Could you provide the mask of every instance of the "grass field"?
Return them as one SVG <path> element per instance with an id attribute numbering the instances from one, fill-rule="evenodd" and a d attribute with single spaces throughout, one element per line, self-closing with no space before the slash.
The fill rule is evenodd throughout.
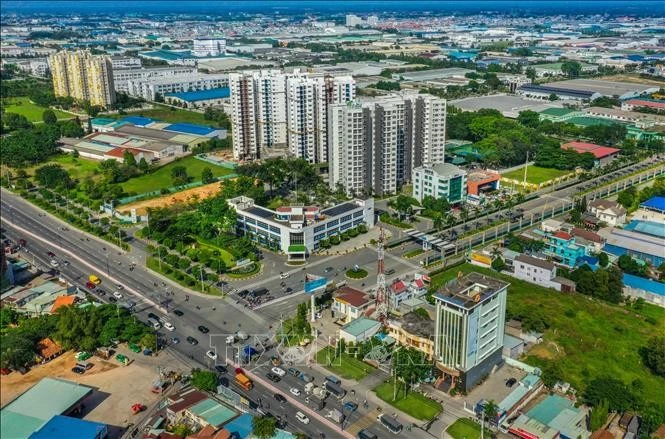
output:
<path id="1" fill-rule="evenodd" d="M 420 420 L 430 420 L 440 413 L 443 409 L 441 404 L 411 390 L 405 398 L 404 391 L 404 386 L 398 388 L 397 397 L 393 402 L 394 387 L 392 382 L 387 382 L 378 386 L 373 390 L 380 399 L 409 415 Z"/>
<path id="2" fill-rule="evenodd" d="M 75 159 L 69 154 L 62 154 L 52 158 L 48 161 L 31 167 L 24 168 L 29 177 L 33 177 L 36 169 L 49 164 L 57 164 L 69 172 L 73 179 L 83 179 L 89 176 L 94 176 L 99 163 L 98 161 L 80 157 Z M 12 168 L 8 168 L 4 165 L 2 165 L 2 174 L 4 175 L 5 170 L 8 169 L 16 176 L 16 170 Z"/>
<path id="3" fill-rule="evenodd" d="M 192 111 L 165 106 L 157 105 L 154 107 L 156 108 L 139 110 L 135 112 L 128 112 L 122 115 L 118 114 L 102 114 L 100 117 L 119 119 L 129 116 L 142 116 L 166 122 L 175 123 L 182 122 L 214 127 L 219 128 L 218 124 L 216 122 L 204 119 L 204 114 Z"/>
<path id="4" fill-rule="evenodd" d="M 351 379 L 359 381 L 366 377 L 373 367 L 345 353 L 342 353 L 334 359 L 334 349 L 330 346 L 326 346 L 317 353 L 316 358 L 317 363 L 318 363 L 336 375 L 346 379 Z"/>
<path id="5" fill-rule="evenodd" d="M 202 248 L 206 248 L 211 251 L 218 251 L 221 258 L 226 265 L 226 266 L 230 268 L 235 266 L 236 262 L 235 257 L 231 253 L 226 250 L 200 238 L 198 238 L 197 241 Z"/>
<path id="6" fill-rule="evenodd" d="M 458 419 L 446 429 L 446 432 L 455 439 L 480 439 L 480 425 L 469 419 L 461 418 Z M 491 431 L 485 428 L 485 437 L 491 437 Z"/>
<path id="7" fill-rule="evenodd" d="M 464 273 L 474 271 L 502 279 L 510 283 L 508 290 L 508 313 L 514 315 L 536 314 L 543 317 L 549 326 L 544 335 L 544 341 L 532 349 L 525 361 L 534 366 L 541 366 L 545 360 L 555 359 L 561 366 L 565 379 L 581 390 L 592 378 L 608 376 L 619 379 L 630 386 L 633 380 L 639 379 L 644 384 L 640 393 L 646 400 L 665 405 L 665 378 L 655 376 L 643 365 L 638 351 L 652 335 L 665 333 L 665 309 L 646 304 L 642 310 L 609 304 L 578 294 L 568 294 L 560 293 L 479 267 L 465 264 L 450 269 L 432 277 L 432 287 L 439 287 L 457 275 L 460 271 Z M 646 322 L 647 317 L 655 323 Z"/>
<path id="8" fill-rule="evenodd" d="M 48 108 L 39 106 L 31 102 L 28 97 L 13 97 L 2 101 L 5 112 L 19 114 L 24 116 L 31 122 L 43 122 L 43 112 Z M 70 119 L 76 116 L 72 115 L 58 110 L 52 109 L 58 119 Z M 7 106 L 3 103 L 7 101 Z"/>
<path id="9" fill-rule="evenodd" d="M 538 167 L 534 165 L 530 165 L 527 170 L 527 183 L 538 184 L 543 183 L 566 174 L 573 172 L 569 170 L 562 170 Z M 523 181 L 524 175 L 524 169 L 522 168 L 502 174 L 503 177 L 520 181 Z"/>
<path id="10" fill-rule="evenodd" d="M 123 189 L 129 193 L 134 192 L 138 194 L 167 188 L 172 186 L 171 170 L 176 166 L 185 166 L 188 174 L 192 181 L 200 181 L 203 169 L 207 167 L 211 168 L 214 176 L 217 177 L 233 173 L 233 170 L 211 164 L 190 156 L 181 159 L 170 163 L 149 174 L 133 178 L 122 184 Z"/>

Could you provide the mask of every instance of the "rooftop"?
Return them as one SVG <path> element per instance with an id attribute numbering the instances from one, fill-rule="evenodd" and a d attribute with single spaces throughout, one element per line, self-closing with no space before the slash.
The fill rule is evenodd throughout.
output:
<path id="1" fill-rule="evenodd" d="M 515 261 L 524 263 L 530 265 L 545 269 L 546 270 L 551 271 L 556 267 L 552 262 L 546 260 L 533 257 L 525 254 L 521 254 L 515 258 Z"/>
<path id="2" fill-rule="evenodd" d="M 360 317 L 343 326 L 341 329 L 350 335 L 358 337 L 371 330 L 379 327 L 381 324 L 380 322 L 366 317 Z"/>
<path id="3" fill-rule="evenodd" d="M 230 91 L 229 87 L 223 87 L 219 88 L 197 91 L 193 91 L 174 93 L 168 93 L 164 95 L 167 97 L 174 97 L 186 101 L 190 102 L 194 102 L 213 99 L 222 99 L 230 97 Z"/>
<path id="4" fill-rule="evenodd" d="M 190 407 L 189 411 L 203 419 L 209 424 L 218 427 L 236 416 L 238 414 L 229 408 L 210 398 L 207 398 Z"/>
<path id="5" fill-rule="evenodd" d="M 399 321 L 397 325 L 409 333 L 417 335 L 421 337 L 429 337 L 433 335 L 435 322 L 430 319 L 413 312 L 410 312 L 402 316 L 401 321 Z"/>
<path id="6" fill-rule="evenodd" d="M 438 290 L 434 297 L 439 300 L 468 309 L 473 308 L 490 298 L 503 289 L 507 288 L 509 284 L 503 281 L 474 272 L 470 272 L 465 276 L 458 275 L 458 277 L 450 281 L 443 287 Z"/>
<path id="7" fill-rule="evenodd" d="M 179 132 L 189 134 L 197 135 L 202 136 L 206 136 L 216 131 L 216 128 L 206 127 L 206 126 L 187 123 L 176 123 L 165 126 L 163 129 L 167 131 Z"/>
<path id="8" fill-rule="evenodd" d="M 79 439 L 94 439 L 100 437 L 104 437 L 105 433 L 108 429 L 106 425 L 100 423 L 61 415 L 57 415 L 52 418 L 41 428 L 30 436 L 30 439 L 52 439 L 56 438 Z"/>
<path id="9" fill-rule="evenodd" d="M 524 84 L 517 89 L 528 92 L 546 93 L 550 94 L 552 93 L 562 95 L 583 99 L 591 99 L 596 92 L 586 90 L 566 89 L 568 88 L 555 87 L 548 85 Z"/>
<path id="10" fill-rule="evenodd" d="M 603 79 L 573 79 L 569 80 L 559 81 L 547 84 L 551 87 L 593 92 L 608 96 L 619 96 L 637 94 L 651 90 L 658 90 L 657 85 L 654 89 L 654 85 L 615 81 L 611 81 Z"/>
<path id="11" fill-rule="evenodd" d="M 640 204 L 640 207 L 651 210 L 657 211 L 665 214 L 665 197 L 661 196 L 655 196 L 644 202 Z"/>
<path id="12" fill-rule="evenodd" d="M 544 110 L 539 113 L 542 114 L 553 116 L 564 116 L 571 113 L 575 113 L 578 111 L 573 109 L 565 108 L 548 108 Z"/>
<path id="13" fill-rule="evenodd" d="M 601 159 L 612 155 L 620 152 L 620 149 L 608 147 L 590 143 L 573 141 L 574 142 L 569 142 L 562 145 L 561 148 L 566 149 L 570 149 L 574 150 L 579 153 L 583 153 L 588 152 L 592 153 L 597 159 Z"/>
<path id="14" fill-rule="evenodd" d="M 370 299 L 368 295 L 362 291 L 346 286 L 339 289 L 335 300 L 342 302 L 355 307 L 361 307 L 369 303 Z"/>

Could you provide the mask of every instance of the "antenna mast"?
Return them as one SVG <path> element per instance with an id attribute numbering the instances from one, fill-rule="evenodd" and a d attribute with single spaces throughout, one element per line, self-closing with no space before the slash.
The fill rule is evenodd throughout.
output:
<path id="1" fill-rule="evenodd" d="M 376 309 L 379 320 L 385 323 L 387 318 L 390 306 L 386 284 L 384 264 L 384 240 L 385 238 L 383 229 L 380 227 L 380 232 L 377 249 L 378 259 L 377 276 Z"/>

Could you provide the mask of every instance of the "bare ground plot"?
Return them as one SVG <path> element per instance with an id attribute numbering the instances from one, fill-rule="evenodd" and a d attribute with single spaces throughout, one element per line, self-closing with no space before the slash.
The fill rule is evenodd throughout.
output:
<path id="1" fill-rule="evenodd" d="M 652 79 L 647 78 L 643 78 L 637 75 L 623 74 L 615 74 L 617 75 L 605 76 L 600 79 L 611 81 L 629 82 L 630 83 L 643 84 L 659 86 L 663 84 Z"/>
<path id="2" fill-rule="evenodd" d="M 131 209 L 136 209 L 138 214 L 144 214 L 148 208 L 154 208 L 170 206 L 175 204 L 189 202 L 197 200 L 201 200 L 216 195 L 220 190 L 220 183 L 216 182 L 205 185 L 166 195 L 159 197 L 127 204 L 119 207 L 117 210 L 124 213 L 129 213 Z"/>

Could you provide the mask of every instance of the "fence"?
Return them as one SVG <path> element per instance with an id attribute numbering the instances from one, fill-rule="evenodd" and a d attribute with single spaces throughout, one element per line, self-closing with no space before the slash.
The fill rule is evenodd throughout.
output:
<path id="1" fill-rule="evenodd" d="M 236 164 L 232 162 L 228 162 L 224 160 L 212 158 L 207 156 L 207 154 L 203 153 L 195 156 L 195 158 L 214 165 L 223 167 L 234 170 L 236 168 Z"/>

